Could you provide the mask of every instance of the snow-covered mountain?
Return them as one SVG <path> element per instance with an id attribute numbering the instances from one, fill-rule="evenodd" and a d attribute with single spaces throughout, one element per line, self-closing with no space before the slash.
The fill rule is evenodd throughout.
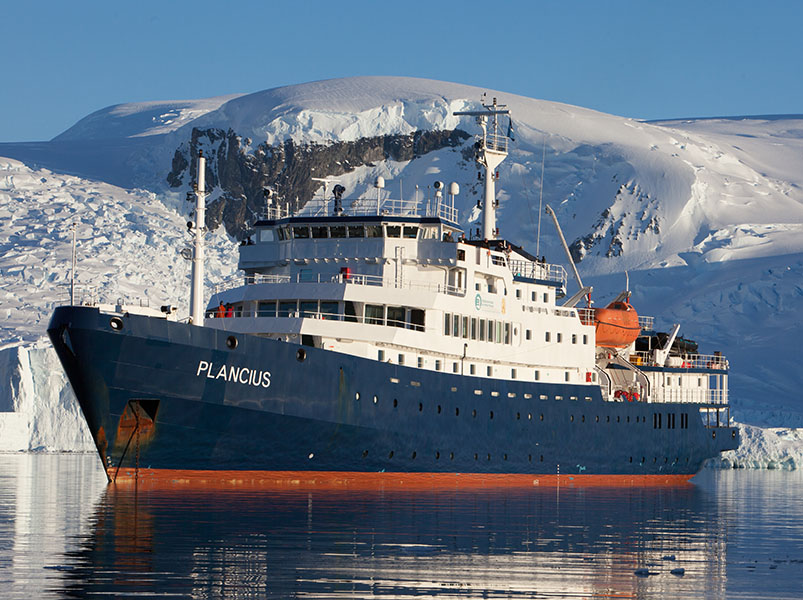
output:
<path id="1" fill-rule="evenodd" d="M 0 280 L 2 299 L 0 330 L 4 346 L 30 342 L 41 335 L 53 304 L 66 298 L 64 284 L 69 256 L 68 222 L 80 214 L 79 277 L 113 295 L 150 295 L 152 302 L 179 304 L 186 295 L 187 268 L 178 258 L 187 208 L 180 203 L 190 175 L 178 177 L 179 187 L 169 187 L 167 175 L 181 166 L 180 154 L 203 131 L 230 132 L 238 145 L 224 148 L 249 160 L 268 147 L 286 143 L 324 145 L 429 130 L 478 132 L 471 118 L 453 116 L 454 111 L 477 108 L 483 91 L 510 107 L 516 142 L 499 170 L 500 226 L 504 237 L 563 262 L 551 224 L 543 221 L 538 242 L 539 199 L 555 208 L 585 280 L 595 286 L 598 304 L 623 287 L 627 269 L 637 308 L 665 327 L 682 321 L 684 335 L 701 340 L 704 351 L 721 350 L 731 359 L 733 412 L 739 420 L 760 425 L 803 427 L 803 370 L 797 366 L 796 348 L 803 326 L 803 116 L 721 118 L 647 123 L 566 105 L 457 84 L 410 78 L 361 77 L 302 84 L 250 94 L 194 101 L 129 104 L 107 108 L 86 117 L 49 143 L 0 144 L 0 156 L 6 156 L 0 181 Z M 468 139 L 462 147 L 445 147 L 408 160 L 368 161 L 342 169 L 349 196 L 369 190 L 376 175 L 385 175 L 392 195 L 412 196 L 417 183 L 423 196 L 434 179 L 461 183 L 460 208 L 465 219 L 477 218 L 473 208 L 481 193 Z M 213 278 L 232 271 L 237 249 L 217 230 L 218 261 Z M 211 201 L 235 194 L 218 186 Z M 209 150 L 223 155 L 219 145 Z"/>

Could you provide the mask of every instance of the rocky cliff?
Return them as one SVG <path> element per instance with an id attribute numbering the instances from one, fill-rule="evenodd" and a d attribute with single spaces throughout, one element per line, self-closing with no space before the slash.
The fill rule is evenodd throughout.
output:
<path id="1" fill-rule="evenodd" d="M 351 172 L 358 167 L 386 160 L 409 161 L 433 151 L 449 147 L 459 147 L 472 136 L 461 130 L 418 131 L 408 135 L 387 135 L 340 142 L 322 143 L 297 143 L 291 140 L 275 145 L 264 143 L 253 148 L 250 138 L 243 138 L 232 130 L 194 128 L 189 142 L 181 145 L 175 152 L 167 182 L 172 188 L 179 188 L 195 180 L 196 161 L 189 159 L 202 150 L 207 158 L 206 188 L 211 194 L 207 204 L 206 223 L 211 230 L 222 224 L 230 235 L 240 238 L 248 231 L 248 224 L 265 206 L 264 189 L 273 188 L 295 209 L 302 208 L 321 185 L 310 177 L 336 176 Z"/>

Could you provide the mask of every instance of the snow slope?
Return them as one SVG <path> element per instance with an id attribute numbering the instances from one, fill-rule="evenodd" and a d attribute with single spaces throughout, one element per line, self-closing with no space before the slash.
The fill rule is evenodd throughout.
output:
<path id="1" fill-rule="evenodd" d="M 803 330 L 799 316 L 803 311 L 803 116 L 684 120 L 647 123 L 572 106 L 456 84 L 412 78 L 360 77 L 309 83 L 243 95 L 195 101 L 126 104 L 93 113 L 48 144 L 0 144 L 0 155 L 18 156 L 26 165 L 7 160 L 0 212 L 16 226 L 14 235 L 1 233 L 5 251 L 16 253 L 0 262 L 6 324 L 2 334 L 15 343 L 36 339 L 52 306 L 43 300 L 49 287 L 58 284 L 63 299 L 69 238 L 62 220 L 72 212 L 65 205 L 84 206 L 98 215 L 97 244 L 83 231 L 86 278 L 136 294 L 166 292 L 159 302 L 176 303 L 171 290 L 185 290 L 186 267 L 174 258 L 181 234 L 179 210 L 164 184 L 174 150 L 189 139 L 192 128 L 232 129 L 255 145 L 261 142 L 353 140 L 365 136 L 459 127 L 474 134 L 478 129 L 471 119 L 453 117 L 454 110 L 477 108 L 482 91 L 508 105 L 513 115 L 516 140 L 499 173 L 500 226 L 504 236 L 535 251 L 540 196 L 556 210 L 567 237 L 582 260 L 579 268 L 601 304 L 624 285 L 624 270 L 629 271 L 636 306 L 642 313 L 655 315 L 663 328 L 682 321 L 684 334 L 703 342 L 701 351 L 722 350 L 731 360 L 734 415 L 757 426 L 803 427 L 803 371 L 797 365 L 796 349 Z M 349 175 L 349 191 L 368 190 L 375 175 L 384 174 L 394 197 L 402 187 L 407 198 L 418 183 L 422 194 L 433 179 L 458 181 L 463 191 L 457 202 L 467 218 L 481 193 L 474 166 L 457 151 L 442 150 L 409 162 L 363 167 Z M 105 215 L 106 197 L 133 206 L 124 230 L 132 230 L 142 256 L 119 242 L 113 232 L 121 217 L 116 208 Z M 543 221 L 538 249 L 555 261 L 563 261 L 551 224 Z M 37 265 L 53 260 L 59 275 Z M 103 263 L 122 251 L 125 262 Z M 114 279 L 101 273 L 104 269 L 125 275 Z M 148 225 L 152 212 L 163 226 Z M 118 189 L 85 177 L 125 186 Z M 43 165 L 53 172 L 28 168 Z M 11 206 L 20 197 L 28 203 Z"/>

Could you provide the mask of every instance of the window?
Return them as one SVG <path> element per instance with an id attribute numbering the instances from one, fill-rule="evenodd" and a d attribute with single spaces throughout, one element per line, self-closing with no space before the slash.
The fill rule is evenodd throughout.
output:
<path id="1" fill-rule="evenodd" d="M 543 301 L 544 303 L 548 303 L 548 299 L 549 299 L 548 293 L 544 293 L 543 296 Z"/>
<path id="2" fill-rule="evenodd" d="M 301 301 L 299 307 L 301 316 L 306 318 L 315 317 L 318 311 L 318 301 Z"/>
<path id="3" fill-rule="evenodd" d="M 471 318 L 471 336 L 470 336 L 472 340 L 476 340 L 477 338 L 477 319 L 475 318 Z"/>
<path id="4" fill-rule="evenodd" d="M 341 225 L 335 226 L 330 226 L 330 238 L 346 238 L 346 227 Z"/>
<path id="5" fill-rule="evenodd" d="M 425 311 L 422 309 L 410 309 L 410 328 L 417 331 L 425 331 Z"/>
<path id="6" fill-rule="evenodd" d="M 471 375 L 475 375 L 476 373 L 476 365 L 472 364 L 470 366 L 470 373 Z"/>
<path id="7" fill-rule="evenodd" d="M 395 225 L 387 225 L 386 228 L 387 238 L 399 238 L 401 235 L 401 226 Z"/>
<path id="8" fill-rule="evenodd" d="M 516 298 L 519 299 L 521 298 L 521 290 L 519 289 L 517 289 L 515 290 L 516 294 Z"/>
<path id="9" fill-rule="evenodd" d="M 405 310 L 403 307 L 399 307 L 387 306 L 387 325 L 391 326 L 404 328 L 406 324 L 405 321 Z"/>
<path id="10" fill-rule="evenodd" d="M 527 340 L 531 340 L 531 330 L 527 329 L 526 331 L 525 329 L 525 339 Z"/>
<path id="11" fill-rule="evenodd" d="M 350 322 L 357 322 L 356 311 L 356 307 L 352 301 L 344 301 L 344 310 L 345 316 L 344 320 Z"/>
<path id="12" fill-rule="evenodd" d="M 557 333 L 557 343 L 561 343 L 562 341 L 562 333 L 558 332 L 560 333 Z"/>
<path id="13" fill-rule="evenodd" d="M 424 358 L 419 356 L 417 360 L 417 364 L 418 368 L 423 368 L 424 366 Z"/>
<path id="14" fill-rule="evenodd" d="M 550 337 L 550 332 L 546 331 L 548 332 L 545 332 L 545 340 L 546 342 L 550 342 L 551 336 Z"/>
<path id="15" fill-rule="evenodd" d="M 565 380 L 567 383 L 570 379 L 570 374 L 567 370 L 567 372 L 565 372 Z"/>
<path id="16" fill-rule="evenodd" d="M 503 327 L 501 326 L 503 325 L 501 321 L 497 322 L 496 323 L 496 334 L 495 341 L 498 343 L 502 343 L 503 339 L 502 334 Z"/>
<path id="17" fill-rule="evenodd" d="M 417 238 L 418 234 L 418 227 L 414 226 L 404 226 L 403 231 L 403 237 L 409 239 L 413 239 Z"/>
<path id="18" fill-rule="evenodd" d="M 479 322 L 479 340 L 481 341 L 485 341 L 486 327 L 486 323 L 485 319 L 480 319 Z"/>
<path id="19" fill-rule="evenodd" d="M 436 358 L 435 363 L 435 369 L 436 371 L 440 371 L 441 369 L 441 360 L 437 360 Z"/>
<path id="20" fill-rule="evenodd" d="M 504 343 L 506 344 L 510 344 L 512 343 L 511 334 L 511 327 L 510 323 L 505 322 L 507 323 L 504 323 Z"/>
<path id="21" fill-rule="evenodd" d="M 572 344 L 576 344 L 577 342 L 577 336 L 576 334 L 572 334 Z"/>
<path id="22" fill-rule="evenodd" d="M 583 344 L 586 345 L 587 345 L 588 341 L 588 337 L 587 335 L 583 335 Z"/>
<path id="23" fill-rule="evenodd" d="M 348 238 L 361 238 L 365 237 L 365 227 L 362 225 L 348 225 Z"/>
<path id="24" fill-rule="evenodd" d="M 469 334 L 469 321 L 467 316 L 463 316 L 465 317 L 462 317 L 462 337 L 467 339 Z"/>
<path id="25" fill-rule="evenodd" d="M 487 339 L 490 343 L 494 341 L 494 333 L 495 329 L 494 325 L 494 321 L 489 319 L 487 322 Z"/>
<path id="26" fill-rule="evenodd" d="M 536 381 L 540 380 L 540 372 L 539 370 L 535 370 L 534 374 L 534 378 Z"/>
<path id="27" fill-rule="evenodd" d="M 259 232 L 258 238 L 260 242 L 270 242 L 274 241 L 274 229 L 260 229 Z"/>
<path id="28" fill-rule="evenodd" d="M 517 369 L 513 368 L 511 370 L 511 377 L 512 379 L 516 379 L 517 377 Z M 510 396 L 510 394 L 509 393 L 509 397 L 512 397 L 514 396 Z"/>
<path id="29" fill-rule="evenodd" d="M 278 317 L 290 317 L 296 315 L 297 305 L 295 300 L 293 301 L 279 301 Z"/>
<path id="30" fill-rule="evenodd" d="M 384 324 L 384 307 L 381 305 L 375 305 L 365 304 L 365 322 L 369 324 L 377 324 L 381 325 Z"/>
<path id="31" fill-rule="evenodd" d="M 385 358 L 385 351 L 383 350 L 379 350 L 378 353 L 378 359 L 380 362 L 384 362 Z"/>
<path id="32" fill-rule="evenodd" d="M 276 317 L 276 305 L 275 301 L 259 301 L 258 304 L 258 317 Z"/>
<path id="33" fill-rule="evenodd" d="M 293 232 L 293 237 L 296 239 L 302 239 L 310 237 L 309 228 L 306 226 L 296 226 L 292 228 Z"/>
<path id="34" fill-rule="evenodd" d="M 405 355 L 403 354 L 399 354 L 398 357 L 398 364 L 400 365 L 404 365 L 405 363 Z"/>
<path id="35" fill-rule="evenodd" d="M 460 318 L 458 315 L 454 315 L 452 321 L 452 335 L 455 337 L 460 337 Z"/>
<path id="36" fill-rule="evenodd" d="M 537 292 L 533 291 L 531 293 L 531 301 L 535 302 L 537 301 L 536 298 L 537 298 L 536 293 Z"/>
<path id="37" fill-rule="evenodd" d="M 312 238 L 328 238 L 328 227 L 324 226 L 312 226 Z"/>
<path id="38" fill-rule="evenodd" d="M 444 335 L 449 336 L 451 332 L 451 314 L 449 313 L 445 313 L 444 316 Z"/>
<path id="39" fill-rule="evenodd" d="M 320 311 L 322 319 L 333 320 L 337 319 L 339 313 L 339 309 L 338 302 L 334 301 L 320 301 Z"/>
<path id="40" fill-rule="evenodd" d="M 459 371 L 459 366 L 457 362 L 454 362 L 453 365 L 453 371 L 454 373 L 458 373 Z"/>
<path id="41" fill-rule="evenodd" d="M 365 227 L 366 231 L 366 236 L 370 238 L 379 238 L 383 237 L 383 229 L 381 225 L 368 225 Z"/>
<path id="42" fill-rule="evenodd" d="M 489 365 L 488 365 L 486 370 L 487 374 L 488 378 L 489 377 L 493 376 L 493 367 Z"/>

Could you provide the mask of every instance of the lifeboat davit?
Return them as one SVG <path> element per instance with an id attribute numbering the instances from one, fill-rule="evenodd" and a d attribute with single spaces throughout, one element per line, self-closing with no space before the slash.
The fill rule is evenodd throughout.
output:
<path id="1" fill-rule="evenodd" d="M 638 338 L 641 330 L 638 320 L 638 314 L 632 305 L 625 301 L 616 300 L 604 308 L 596 308 L 591 310 L 584 324 L 589 325 L 594 325 L 596 329 L 596 346 L 610 348 L 623 348 L 628 346 Z"/>

